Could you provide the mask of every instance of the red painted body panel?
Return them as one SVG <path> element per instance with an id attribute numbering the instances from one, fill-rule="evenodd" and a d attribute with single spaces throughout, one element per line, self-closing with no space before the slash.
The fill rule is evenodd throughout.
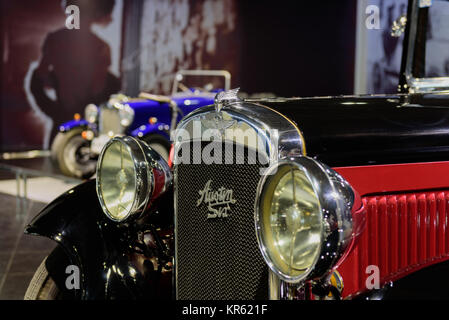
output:
<path id="1" fill-rule="evenodd" d="M 365 195 L 417 190 L 433 190 L 449 188 L 449 161 L 443 162 L 417 163 L 367 166 L 347 167 L 337 167 L 333 169 L 341 174 L 361 196 Z"/>
<path id="2" fill-rule="evenodd" d="M 344 283 L 343 298 L 362 292 L 366 290 L 366 280 L 369 275 L 365 272 L 368 265 L 375 265 L 379 267 L 381 286 L 387 282 L 396 280 L 422 268 L 449 259 L 449 162 L 438 162 L 434 163 L 422 163 L 340 168 L 335 168 L 362 196 L 363 208 L 365 215 L 365 227 L 360 233 L 350 251 L 340 264 L 337 269 L 343 278 Z"/>

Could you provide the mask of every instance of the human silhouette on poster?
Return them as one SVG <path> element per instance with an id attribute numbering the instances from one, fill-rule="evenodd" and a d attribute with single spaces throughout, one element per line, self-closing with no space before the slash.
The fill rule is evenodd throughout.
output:
<path id="1" fill-rule="evenodd" d="M 91 29 L 93 24 L 107 26 L 112 20 L 112 12 L 115 4 L 115 0 L 69 0 L 63 2 L 63 9 L 73 4 L 79 8 L 80 16 L 79 29 L 62 28 L 47 35 L 41 49 L 41 56 L 39 64 L 32 74 L 30 85 L 30 90 L 36 103 L 43 113 L 50 117 L 53 121 L 51 138 L 57 133 L 58 125 L 70 119 L 74 113 L 82 113 L 86 105 L 90 103 L 100 103 L 106 100 L 110 95 L 120 90 L 120 80 L 110 72 L 111 56 L 109 45 L 93 33 Z"/>

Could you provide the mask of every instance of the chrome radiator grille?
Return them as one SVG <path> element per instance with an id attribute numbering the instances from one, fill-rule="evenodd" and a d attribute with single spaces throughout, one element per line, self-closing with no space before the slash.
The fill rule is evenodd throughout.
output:
<path id="1" fill-rule="evenodd" d="M 257 185 L 260 178 L 260 164 L 247 164 L 245 154 L 245 164 L 180 164 L 175 167 L 175 174 L 177 178 L 176 221 L 176 263 L 177 295 L 178 299 L 268 299 L 268 269 L 259 250 L 255 233 L 254 220 L 254 205 Z M 232 190 L 233 197 L 236 201 L 231 207 L 228 217 L 211 219 L 207 219 L 209 211 L 207 205 L 196 203 L 200 197 L 199 191 L 204 189 L 210 179 L 210 189 L 217 190 L 222 187 Z M 227 156 L 223 150 L 223 159 Z"/>
<path id="2" fill-rule="evenodd" d="M 118 110 L 114 108 L 110 108 L 103 106 L 101 109 L 99 116 L 99 128 L 100 134 L 107 134 L 112 131 L 114 135 L 115 134 L 120 134 L 124 132 L 124 128 L 121 126 L 120 122 L 120 118 Z"/>

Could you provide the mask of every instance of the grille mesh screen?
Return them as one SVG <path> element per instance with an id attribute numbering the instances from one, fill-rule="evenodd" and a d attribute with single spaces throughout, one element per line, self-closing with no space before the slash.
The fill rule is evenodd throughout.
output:
<path id="1" fill-rule="evenodd" d="M 106 134 L 111 131 L 115 134 L 120 134 L 124 132 L 124 130 L 120 123 L 120 119 L 118 110 L 105 107 L 102 107 L 101 110 L 99 117 L 100 131 L 100 133 L 105 134 Z"/>
<path id="2" fill-rule="evenodd" d="M 257 185 L 260 178 L 260 164 L 247 164 L 247 157 L 245 148 L 245 164 L 180 164 L 176 166 L 177 184 L 177 280 L 177 295 L 179 299 L 266 299 L 268 295 L 268 270 L 259 250 L 255 233 L 254 220 L 254 205 Z M 210 189 L 214 191 L 222 187 L 233 190 L 233 196 L 237 203 L 229 205 L 231 209 L 227 218 L 206 219 L 209 212 L 207 205 L 203 203 L 197 206 L 197 201 L 200 197 L 199 191 L 203 190 L 208 180 L 211 180 Z M 223 147 L 223 157 L 226 157 L 225 152 Z"/>

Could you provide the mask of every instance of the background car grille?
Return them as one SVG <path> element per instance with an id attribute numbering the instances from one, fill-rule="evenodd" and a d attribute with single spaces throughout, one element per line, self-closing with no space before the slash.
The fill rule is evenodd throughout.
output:
<path id="1" fill-rule="evenodd" d="M 102 107 L 99 116 L 99 129 L 101 134 L 106 134 L 110 132 L 111 131 L 115 134 L 120 134 L 124 132 L 124 128 L 122 127 L 120 123 L 120 119 L 118 110 L 114 108 Z"/>
<path id="2" fill-rule="evenodd" d="M 268 299 L 268 269 L 259 250 L 255 233 L 254 220 L 254 205 L 257 185 L 260 178 L 260 164 L 247 164 L 247 149 L 245 149 L 245 164 L 180 164 L 176 167 L 177 183 L 177 229 L 176 233 L 177 247 L 176 257 L 177 269 L 177 293 L 178 299 Z M 231 208 L 229 217 L 225 218 L 207 219 L 208 212 L 207 207 L 204 203 L 197 207 L 197 201 L 199 197 L 199 190 L 203 190 L 208 180 L 212 180 L 211 189 L 216 190 L 222 186 L 228 189 L 232 189 L 234 197 L 237 201 Z M 223 157 L 225 157 L 224 146 Z"/>

